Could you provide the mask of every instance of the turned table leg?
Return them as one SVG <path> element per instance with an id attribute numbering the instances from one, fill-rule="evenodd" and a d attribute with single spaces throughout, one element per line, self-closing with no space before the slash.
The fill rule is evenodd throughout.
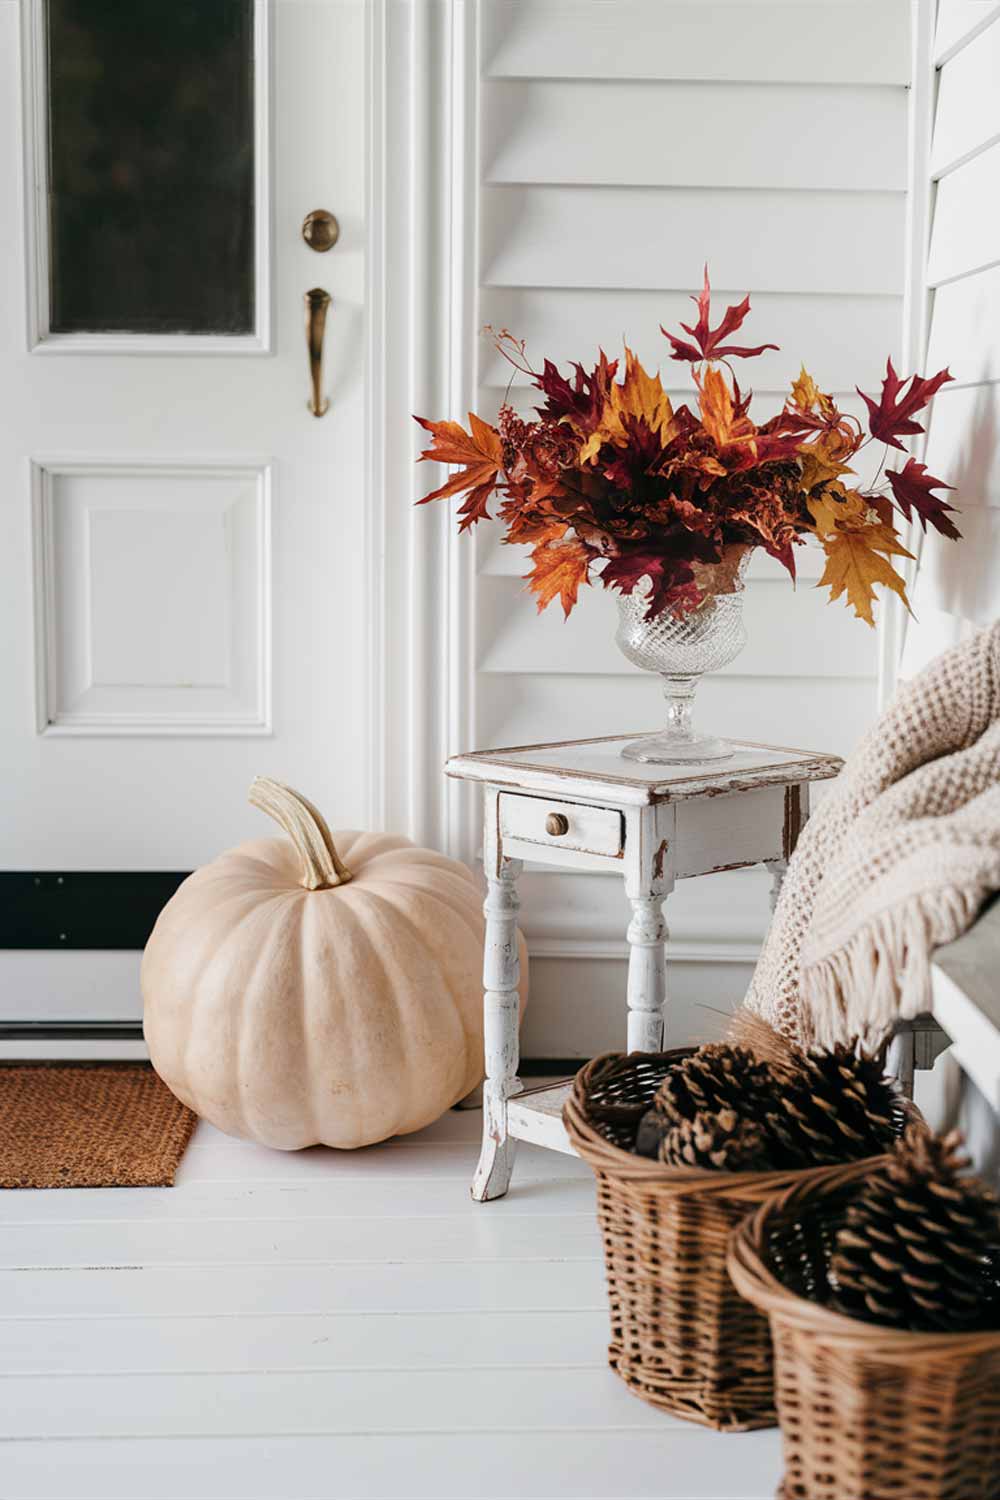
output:
<path id="1" fill-rule="evenodd" d="M 471 1191 L 474 1199 L 481 1202 L 503 1196 L 507 1192 L 513 1167 L 516 1141 L 507 1136 L 507 1099 L 521 1088 L 517 1073 L 519 1062 L 519 962 L 516 920 L 519 904 L 515 883 L 521 868 L 520 861 L 500 860 L 497 876 L 488 876 L 488 892 L 484 907 L 486 926 L 484 954 L 484 1037 L 486 1078 L 483 1087 L 483 1132 L 481 1153 Z"/>
<path id="2" fill-rule="evenodd" d="M 662 1050 L 664 1033 L 664 1009 L 666 998 L 666 959 L 665 946 L 669 931 L 661 908 L 667 892 L 647 890 L 640 895 L 628 895 L 634 912 L 627 934 L 630 947 L 627 992 L 628 1016 L 627 1051 L 656 1052 Z"/>

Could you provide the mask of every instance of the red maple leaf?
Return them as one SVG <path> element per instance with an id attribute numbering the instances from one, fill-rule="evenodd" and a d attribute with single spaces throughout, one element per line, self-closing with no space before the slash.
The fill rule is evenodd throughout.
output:
<path id="1" fill-rule="evenodd" d="M 719 560 L 719 550 L 706 538 L 687 532 L 680 541 L 688 556 L 681 557 L 663 550 L 654 552 L 640 549 L 609 558 L 603 569 L 602 580 L 604 586 L 618 589 L 625 594 L 631 594 L 645 577 L 649 578 L 651 585 L 645 619 L 650 622 L 668 608 L 679 614 L 695 609 L 701 601 L 702 594 L 694 580 L 691 561 L 715 562 Z"/>
<path id="2" fill-rule="evenodd" d="M 460 423 L 449 421 L 434 422 L 418 417 L 414 419 L 434 437 L 431 446 L 419 455 L 419 461 L 431 461 L 464 466 L 443 485 L 420 499 L 417 504 L 425 504 L 432 500 L 466 492 L 465 502 L 460 508 L 460 531 L 468 528 L 480 519 L 490 519 L 486 507 L 502 469 L 502 449 L 500 435 L 494 428 L 470 411 L 469 418 L 471 433 L 466 433 Z"/>
<path id="3" fill-rule="evenodd" d="M 898 439 L 903 436 L 924 432 L 923 426 L 911 418 L 924 407 L 944 383 L 953 379 L 947 367 L 928 379 L 914 374 L 901 398 L 897 399 L 905 383 L 896 374 L 890 358 L 887 362 L 887 371 L 884 379 L 880 400 L 876 402 L 857 388 L 869 411 L 869 430 L 873 436 L 889 445 L 903 450 L 904 446 Z"/>
<path id="4" fill-rule="evenodd" d="M 546 358 L 541 373 L 535 376 L 534 383 L 547 397 L 545 407 L 538 410 L 557 421 L 566 417 L 580 433 L 588 435 L 598 426 L 618 367 L 618 360 L 609 361 L 603 350 L 599 350 L 599 361 L 589 375 L 578 361 L 573 364 L 574 384 L 561 374 L 556 365 Z"/>
<path id="5" fill-rule="evenodd" d="M 750 310 L 749 294 L 738 304 L 727 309 L 718 327 L 713 330 L 709 327 L 710 305 L 710 283 L 706 264 L 702 292 L 693 298 L 698 308 L 699 316 L 694 327 L 681 323 L 681 328 L 695 340 L 693 344 L 677 338 L 661 326 L 661 331 L 672 345 L 672 360 L 698 362 L 729 357 L 754 357 L 769 349 L 778 349 L 773 343 L 754 347 L 724 345 L 721 341 L 740 328 Z"/>
<path id="6" fill-rule="evenodd" d="M 917 513 L 924 532 L 930 524 L 943 535 L 953 539 L 959 539 L 961 534 L 946 514 L 956 509 L 941 498 L 930 493 L 934 488 L 949 489 L 953 487 L 927 473 L 926 466 L 911 457 L 900 472 L 888 471 L 886 475 L 892 489 L 895 502 L 907 520 L 911 520 L 911 509 Z"/>

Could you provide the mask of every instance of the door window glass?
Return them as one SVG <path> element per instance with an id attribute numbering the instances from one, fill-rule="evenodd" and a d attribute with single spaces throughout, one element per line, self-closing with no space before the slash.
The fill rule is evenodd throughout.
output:
<path id="1" fill-rule="evenodd" d="M 254 330 L 254 0 L 46 0 L 50 328 L 55 333 L 246 334 Z"/>

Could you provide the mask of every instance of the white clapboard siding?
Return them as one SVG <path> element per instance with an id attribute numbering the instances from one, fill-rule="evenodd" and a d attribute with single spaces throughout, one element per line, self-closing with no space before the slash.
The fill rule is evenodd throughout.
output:
<path id="1" fill-rule="evenodd" d="M 523 578 L 530 567 L 530 555 L 526 546 L 509 544 L 503 541 L 503 533 L 499 527 L 486 527 L 481 532 L 482 546 L 479 562 L 479 572 L 484 575 Z M 796 575 L 799 582 L 817 580 L 823 572 L 825 559 L 821 546 L 814 539 L 795 549 Z M 751 555 L 748 573 L 750 579 L 790 581 L 787 571 L 779 561 L 759 549 Z"/>
<path id="2" fill-rule="evenodd" d="M 944 177 L 938 186 L 933 220 L 927 278 L 929 285 L 935 286 L 1000 262 L 1000 220 L 997 207 L 1000 202 L 1000 145 L 999 141 Z M 1000 94 L 998 90 L 995 107 L 1000 111 Z"/>
<path id="3" fill-rule="evenodd" d="M 976 35 L 941 68 L 933 137 L 931 168 L 935 177 L 941 175 L 1000 138 L 1000 117 L 996 97 L 1000 82 L 1000 8 L 991 23 Z"/>
<path id="4" fill-rule="evenodd" d="M 892 192 L 838 193 L 681 187 L 676 189 L 543 186 L 485 186 L 482 190 L 483 283 L 487 285 L 648 288 L 698 286 L 703 261 L 709 261 L 717 284 L 795 293 L 897 294 L 901 285 L 905 194 Z M 943 187 L 988 159 L 984 156 L 947 180 Z"/>
<path id="5" fill-rule="evenodd" d="M 572 678 L 541 673 L 506 675 L 494 673 L 480 677 L 479 709 L 482 738 L 493 745 L 520 744 L 567 738 L 650 731 L 663 725 L 665 710 L 659 679 L 637 673 L 609 675 L 574 674 Z M 869 725 L 876 705 L 875 680 L 823 675 L 821 682 L 811 673 L 802 679 L 787 676 L 706 678 L 697 688 L 696 717 L 707 731 L 725 734 L 737 732 L 751 740 L 847 754 Z M 701 895 L 708 911 L 716 898 L 714 876 Z M 534 932 L 538 913 L 523 900 L 523 914 Z M 826 653 L 823 639 L 813 645 L 818 659 Z M 617 929 L 623 934 L 625 908 L 619 908 Z M 683 924 L 675 929 L 686 936 L 690 929 Z M 719 928 L 720 941 L 732 934 Z"/>
<path id="6" fill-rule="evenodd" d="M 958 521 L 963 538 L 961 543 L 953 544 L 933 533 L 925 539 L 913 602 L 916 619 L 923 624 L 925 610 L 941 611 L 982 626 L 1000 619 L 1000 511 L 994 507 L 965 510 Z"/>
<path id="7" fill-rule="evenodd" d="M 996 335 L 1000 325 L 1000 265 L 940 286 L 934 296 L 926 366 L 929 373 L 948 365 L 956 383 L 943 388 L 941 402 L 951 402 L 957 385 L 973 385 L 1000 380 L 1000 338 Z"/>
<path id="8" fill-rule="evenodd" d="M 946 479 L 954 486 L 954 493 L 945 497 L 964 511 L 970 508 L 1000 505 L 1000 384 L 986 383 L 953 390 L 944 389 L 935 400 L 928 429 L 924 458 L 931 473 Z"/>
<path id="9" fill-rule="evenodd" d="M 532 363 L 592 362 L 599 346 L 616 357 L 626 340 L 648 368 L 658 368 L 675 404 L 694 397 L 687 367 L 671 360 L 659 328 L 691 321 L 705 261 L 712 277 L 715 315 L 750 291 L 754 307 L 738 341 L 781 346 L 737 369 L 759 419 L 775 414 L 802 365 L 856 417 L 866 416 L 854 386 L 877 393 L 889 355 L 899 360 L 904 265 L 910 17 L 907 3 L 862 4 L 620 0 L 482 0 L 477 324 L 508 329 L 526 341 Z M 525 549 L 501 546 L 497 531 L 481 526 L 476 542 L 476 740 L 483 747 L 655 728 L 664 713 L 658 680 L 633 670 L 614 646 L 615 598 L 589 590 L 567 624 L 557 602 L 540 617 L 520 580 L 529 569 Z M 876 700 L 874 632 L 813 587 L 824 563 L 815 549 L 803 557 L 798 592 L 771 559 L 755 558 L 746 603 L 749 644 L 728 670 L 699 687 L 697 718 L 714 732 L 845 753 L 869 725 Z M 528 1056 L 577 1055 L 619 1045 L 622 972 L 615 945 L 627 922 L 622 893 L 592 876 L 528 872 L 520 917 L 532 948 L 538 1004 L 525 1022 L 524 1045 Z M 744 877 L 753 918 L 717 879 L 681 883 L 665 914 L 683 958 L 672 977 L 671 1036 L 715 1035 L 713 1016 L 739 1000 L 767 916 L 766 880 Z M 473 401 L 491 420 L 506 395 L 516 410 L 529 414 L 539 398 L 526 378 L 513 372 L 485 338 L 477 345 Z M 882 453 L 873 446 L 858 464 L 860 480 L 871 481 Z M 740 930 L 744 947 L 736 964 L 726 959 Z M 590 972 L 594 933 L 605 947 Z"/>
<path id="10" fill-rule="evenodd" d="M 791 296 L 757 292 L 751 285 L 752 307 L 740 336 L 749 344 L 775 342 L 780 348 L 737 365 L 740 380 L 758 392 L 786 391 L 804 363 L 824 391 L 853 393 L 855 386 L 877 391 L 884 371 L 886 355 L 898 345 L 900 316 L 898 292 L 891 295 Z M 528 352 L 539 368 L 545 356 L 563 366 L 601 347 L 614 356 L 626 340 L 649 369 L 659 366 L 665 384 L 691 387 L 682 364 L 669 358 L 670 347 L 660 331 L 661 325 L 677 334 L 681 320 L 690 324 L 697 315 L 689 294 L 681 290 L 628 291 L 624 290 L 485 288 L 481 296 L 481 322 L 530 337 Z M 503 388 L 514 371 L 484 336 L 479 343 L 481 383 Z M 713 286 L 713 303 L 718 309 L 741 300 L 747 288 Z M 688 279 L 697 279 L 699 267 L 694 266 Z"/>
<path id="11" fill-rule="evenodd" d="M 612 593 L 599 587 L 581 590 L 580 599 L 569 620 L 565 620 L 558 603 L 539 614 L 517 579 L 484 576 L 480 581 L 483 633 L 490 644 L 479 664 L 482 672 L 564 674 L 638 672 L 623 661 L 614 640 L 618 609 Z M 842 606 L 829 609 L 827 591 L 808 587 L 793 594 L 790 583 L 760 580 L 748 583 L 743 607 L 749 641 L 739 656 L 723 671 L 726 677 L 868 677 L 872 674 L 871 629 Z"/>
<path id="12" fill-rule="evenodd" d="M 899 87 L 787 85 L 779 93 L 768 83 L 635 82 L 603 81 L 582 87 L 577 80 L 489 81 L 483 87 L 484 182 L 491 183 L 542 183 L 754 188 L 902 191 L 905 187 L 906 98 Z M 711 129 L 711 123 L 739 121 L 738 129 Z"/>
<path id="13" fill-rule="evenodd" d="M 656 0 L 494 0 L 485 10 L 484 65 L 489 77 L 745 80 L 791 83 L 907 84 L 909 9 L 908 0 L 878 0 L 877 4 L 830 3 L 826 0 L 792 4 L 740 3 L 716 4 L 695 0 L 683 5 Z"/>
<path id="14" fill-rule="evenodd" d="M 937 64 L 941 65 L 967 45 L 982 31 L 992 24 L 1000 12 L 1000 5 L 994 0 L 938 0 L 934 51 Z"/>
<path id="15" fill-rule="evenodd" d="M 940 0 L 935 51 L 941 66 L 936 101 L 930 176 L 938 176 L 926 275 L 918 264 L 912 269 L 918 297 L 925 283 L 932 288 L 926 369 L 933 371 L 948 363 L 957 385 L 944 387 L 933 403 L 923 457 L 931 472 L 955 486 L 948 498 L 960 509 L 956 521 L 963 539 L 955 544 L 933 532 L 922 539 L 919 568 L 912 592 L 915 620 L 908 622 L 900 671 L 909 677 L 942 650 L 966 638 L 973 629 L 1000 616 L 1000 384 L 1000 173 L 1000 6 L 968 0 Z"/>

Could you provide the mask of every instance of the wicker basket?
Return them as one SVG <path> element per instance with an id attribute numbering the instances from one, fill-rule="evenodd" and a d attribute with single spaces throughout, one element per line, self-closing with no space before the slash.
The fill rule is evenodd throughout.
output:
<path id="1" fill-rule="evenodd" d="M 790 1182 L 836 1170 L 728 1173 L 672 1168 L 623 1149 L 670 1067 L 694 1049 L 681 1049 L 661 1054 L 610 1054 L 593 1060 L 580 1071 L 564 1108 L 564 1120 L 573 1146 L 596 1173 L 598 1216 L 603 1238 L 611 1317 L 610 1365 L 636 1394 L 651 1404 L 707 1426 L 732 1431 L 775 1425 L 772 1355 L 767 1319 L 735 1292 L 725 1266 L 729 1233 L 754 1207 Z"/>
<path id="2" fill-rule="evenodd" d="M 786 1500 L 997 1500 L 1000 1495 L 1000 1331 L 971 1334 L 916 1334 L 884 1328 L 838 1314 L 813 1299 L 827 1296 L 827 1267 L 834 1234 L 861 1179 L 871 1170 L 871 1163 L 857 1163 L 783 1189 L 738 1228 L 730 1242 L 729 1269 L 739 1291 L 769 1317 L 775 1346 L 777 1407 L 783 1432 L 786 1473 L 780 1495 Z"/>

